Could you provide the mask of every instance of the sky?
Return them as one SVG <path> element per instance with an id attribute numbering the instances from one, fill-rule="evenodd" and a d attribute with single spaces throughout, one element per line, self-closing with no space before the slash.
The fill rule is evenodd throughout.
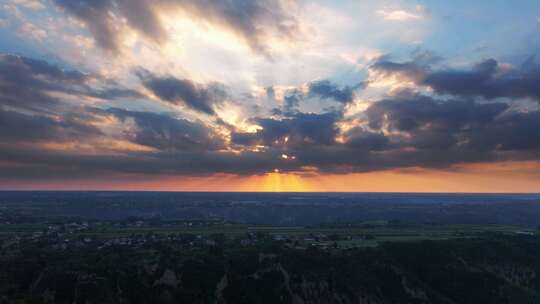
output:
<path id="1" fill-rule="evenodd" d="M 239 191 L 487 192 L 540 192 L 540 57 L 540 2 L 536 0 L 434 1 L 378 0 L 0 0 L 0 189 L 89 190 Z"/>

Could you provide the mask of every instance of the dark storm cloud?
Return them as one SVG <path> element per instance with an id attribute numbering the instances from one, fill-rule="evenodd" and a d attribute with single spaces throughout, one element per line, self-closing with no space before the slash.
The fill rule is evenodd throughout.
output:
<path id="1" fill-rule="evenodd" d="M 470 100 L 461 100 L 439 101 L 433 99 L 429 97 L 419 95 L 403 99 L 392 99 L 379 101 L 371 105 L 366 112 L 369 122 L 370 127 L 374 129 L 381 129 L 383 123 L 387 123 L 390 130 L 405 131 L 412 131 L 428 127 L 434 129 L 438 129 L 452 131 L 466 127 L 470 128 L 487 124 L 493 121 L 495 117 L 505 111 L 509 106 L 504 103 L 494 103 L 480 104 Z"/>
<path id="2" fill-rule="evenodd" d="M 476 64 L 470 69 L 458 70 L 460 69 L 444 69 L 434 70 L 429 67 L 429 65 L 414 61 L 399 63 L 394 62 L 383 59 L 374 64 L 371 69 L 384 73 L 389 73 L 398 74 L 408 78 L 420 85 L 431 87 L 438 94 L 445 94 L 466 97 L 482 97 L 486 99 L 492 99 L 501 97 L 510 98 L 530 98 L 540 101 L 540 67 L 535 63 L 534 58 L 530 58 L 525 63 L 518 67 L 510 68 L 502 65 L 494 59 L 489 59 Z"/>
<path id="3" fill-rule="evenodd" d="M 301 96 L 294 94 L 293 95 L 289 95 L 284 97 L 284 108 L 286 112 L 292 112 L 296 110 L 299 106 L 300 104 Z"/>
<path id="4" fill-rule="evenodd" d="M 98 45 L 105 49 L 117 52 L 119 48 L 117 28 L 119 25 L 116 20 L 113 19 L 109 12 L 113 7 L 113 2 L 110 0 L 54 0 L 55 3 L 80 20 L 85 23 L 87 28 L 94 38 Z"/>
<path id="5" fill-rule="evenodd" d="M 45 61 L 23 57 L 5 54 L 0 55 L 1 68 L 2 74 L 8 74 L 15 79 L 19 81 L 27 81 L 28 74 L 34 76 L 33 83 L 38 82 L 37 77 L 41 76 L 47 78 L 40 81 L 48 80 L 79 83 L 85 80 L 86 76 L 82 73 L 72 70 L 65 70 L 60 68 Z"/>
<path id="6" fill-rule="evenodd" d="M 221 104 L 227 98 L 227 94 L 222 85 L 216 84 L 210 84 L 206 86 L 195 83 L 187 79 L 180 79 L 170 76 L 161 77 L 153 74 L 145 70 L 138 70 L 137 74 L 145 87 L 153 92 L 158 97 L 162 100 L 177 105 L 182 104 L 194 110 L 211 115 L 215 114 L 214 106 Z"/>
<path id="7" fill-rule="evenodd" d="M 266 145 L 273 149 L 280 149 L 284 153 L 296 156 L 295 160 L 286 164 L 294 167 L 279 168 L 283 170 L 298 170 L 305 166 L 317 167 L 324 172 L 338 173 L 361 172 L 409 167 L 444 168 L 460 163 L 489 162 L 501 160 L 524 160 L 535 159 L 539 157 L 537 133 L 538 113 L 511 113 L 505 103 L 479 103 L 469 100 L 456 99 L 448 101 L 418 95 L 405 98 L 395 98 L 376 102 L 369 107 L 366 113 L 368 125 L 355 127 L 342 134 L 340 142 L 334 139 L 340 134 L 334 125 L 342 118 L 336 113 L 317 118 L 328 123 L 317 122 L 317 132 L 325 133 L 324 139 L 302 141 L 297 138 L 310 138 L 302 132 L 297 132 L 298 136 L 289 137 L 289 143 L 283 143 L 283 138 L 295 133 L 291 127 L 291 120 L 302 119 L 305 113 L 289 119 L 277 120 L 257 120 L 264 129 L 254 133 L 245 133 L 233 134 L 232 140 L 237 144 L 250 145 L 259 144 Z M 326 133 L 322 130 L 332 130 Z"/>
<path id="8" fill-rule="evenodd" d="M 43 108 L 52 106 L 59 102 L 45 92 L 52 91 L 68 92 L 73 91 L 74 87 L 80 87 L 86 80 L 86 76 L 80 72 L 69 70 L 64 70 L 55 65 L 51 65 L 46 62 L 12 55 L 0 54 L 0 105 L 30 109 Z"/>
<path id="9" fill-rule="evenodd" d="M 373 64 L 370 68 L 372 70 L 383 73 L 387 75 L 393 74 L 397 74 L 405 76 L 411 79 L 416 81 L 420 81 L 424 77 L 428 70 L 430 66 L 421 65 L 413 61 L 400 63 L 396 62 L 390 61 L 383 57 L 378 61 Z"/>
<path id="10" fill-rule="evenodd" d="M 114 176 L 114 174 L 140 174 L 149 176 L 156 175 L 210 175 L 218 173 L 226 173 L 244 175 L 249 175 L 269 172 L 281 164 L 279 155 L 274 152 L 263 153 L 247 152 L 238 153 L 210 151 L 136 152 L 125 154 L 81 154 L 65 151 L 60 151 L 29 149 L 25 149 L 21 147 L 11 147 L 5 148 L 0 145 L 1 160 L 13 164 L 0 170 L 0 177 L 11 178 L 60 178 L 95 177 Z"/>
<path id="11" fill-rule="evenodd" d="M 256 1 L 234 0 L 159 0 L 155 1 L 149 0 L 54 0 L 57 5 L 86 24 L 88 29 L 95 39 L 98 45 L 107 50 L 118 52 L 120 48 L 119 43 L 119 29 L 122 24 L 122 17 L 126 19 L 129 26 L 151 39 L 159 43 L 166 39 L 165 31 L 155 11 L 161 7 L 167 10 L 179 9 L 194 15 L 204 22 L 211 23 L 228 28 L 243 37 L 253 50 L 262 53 L 267 53 L 267 42 L 264 36 L 270 31 L 282 37 L 289 37 L 294 35 L 298 30 L 297 20 L 287 12 L 279 0 L 262 0 Z"/>
<path id="12" fill-rule="evenodd" d="M 210 128 L 199 122 L 193 122 L 183 119 L 178 119 L 162 114 L 147 112 L 137 112 L 118 109 L 110 109 L 107 111 L 124 121 L 130 117 L 135 121 L 137 128 L 134 132 L 130 131 L 127 135 L 129 140 L 136 143 L 147 146 L 156 148 L 160 150 L 203 151 L 212 151 L 224 148 L 224 143 L 222 138 L 213 132 Z"/>
<path id="13" fill-rule="evenodd" d="M 298 107 L 300 106 L 300 102 L 302 101 L 304 97 L 302 93 L 299 91 L 295 89 L 290 92 L 285 96 L 284 96 L 282 109 L 282 114 L 287 115 L 294 115 L 294 113 L 298 111 Z"/>
<path id="14" fill-rule="evenodd" d="M 272 109 L 272 114 L 278 116 L 293 116 L 299 112 L 299 108 L 301 103 L 305 98 L 305 94 L 298 89 L 291 89 L 286 91 L 284 96 L 282 105 L 278 107 Z M 271 92 L 267 87 L 267 96 L 270 92 L 272 95 L 272 99 L 275 99 L 275 94 L 274 90 L 271 86 Z"/>
<path id="15" fill-rule="evenodd" d="M 508 106 L 503 103 L 490 103 L 482 104 L 465 100 L 442 101 L 422 96 L 417 96 L 404 99 L 392 99 L 376 102 L 367 109 L 368 127 L 356 127 L 343 134 L 343 144 L 338 142 L 328 146 L 313 146 L 309 148 L 295 150 L 299 165 L 314 166 L 325 172 L 359 172 L 410 167 L 433 168 L 446 168 L 455 164 L 481 162 L 491 162 L 503 160 L 540 160 L 540 112 L 509 112 Z"/>
<path id="16" fill-rule="evenodd" d="M 428 97 L 417 96 L 413 98 L 381 101 L 370 106 L 366 112 L 369 121 L 369 125 L 373 130 L 378 130 L 385 126 L 390 130 L 403 132 L 406 136 L 390 138 L 396 147 L 405 148 L 413 148 L 417 151 L 427 152 L 435 155 L 441 153 L 445 155 L 455 153 L 452 157 L 448 156 L 448 160 L 461 161 L 490 161 L 502 155 L 515 160 L 526 159 L 537 159 L 540 154 L 540 111 L 522 112 L 509 111 L 507 104 L 498 102 L 494 103 L 479 103 L 469 100 L 438 101 Z M 431 162 L 424 164 L 419 161 L 418 166 L 426 166 Z M 440 162 L 444 164 L 449 162 Z"/>
<path id="17" fill-rule="evenodd" d="M 481 133 L 486 134 L 493 128 L 499 125 L 502 113 L 508 109 L 508 105 L 504 103 L 497 103 L 479 104 L 469 100 L 438 101 L 426 96 L 415 96 L 404 99 L 383 100 L 370 106 L 366 112 L 370 128 L 379 130 L 385 127 L 390 131 L 398 131 L 407 134 L 399 140 L 399 146 L 426 150 L 461 149 L 475 149 L 474 137 Z M 497 141 L 504 141 L 504 138 L 498 138 Z"/>
<path id="18" fill-rule="evenodd" d="M 345 133 L 345 141 L 347 146 L 354 148 L 366 150 L 371 151 L 379 151 L 386 150 L 390 148 L 390 142 L 389 138 L 385 136 L 382 132 L 371 132 L 359 127 L 355 127 Z"/>
<path id="19" fill-rule="evenodd" d="M 58 142 L 64 142 L 82 139 L 86 139 L 103 135 L 100 130 L 83 120 L 83 121 L 70 116 L 54 119 L 46 116 L 25 114 L 13 111 L 5 111 L 0 109 L 0 143 L 7 143 L 11 144 L 20 143 L 46 143 L 51 141 Z"/>
<path id="20" fill-rule="evenodd" d="M 106 82 L 96 76 L 85 74 L 75 70 L 63 69 L 56 65 L 51 64 L 45 61 L 5 54 L 0 54 L 0 105 L 29 110 L 51 111 L 61 103 L 59 99 L 48 93 L 53 92 L 60 92 L 74 97 L 81 96 L 87 96 L 111 100 L 111 99 L 131 97 L 141 97 L 138 92 L 120 87 L 116 84 L 107 84 L 102 88 L 93 88 L 88 85 L 89 80 L 98 80 L 98 82 Z"/>
<path id="21" fill-rule="evenodd" d="M 375 103 L 367 109 L 368 127 L 356 127 L 342 134 L 342 141 L 336 140 L 340 133 L 336 125 L 342 117 L 337 113 L 312 114 L 298 113 L 281 119 L 257 118 L 252 121 L 263 128 L 254 133 L 231 133 L 231 142 L 237 146 L 265 145 L 263 152 L 218 152 L 209 147 L 220 147 L 209 143 L 216 139 L 212 135 L 199 143 L 183 142 L 183 137 L 177 148 L 171 150 L 160 144 L 153 144 L 161 152 L 149 154 L 157 168 L 169 168 L 177 173 L 194 174 L 206 174 L 212 171 L 239 174 L 253 174 L 269 172 L 275 168 L 285 171 L 299 171 L 304 166 L 317 167 L 322 171 L 338 173 L 359 172 L 410 167 L 443 168 L 462 163 L 487 162 L 502 160 L 523 160 L 538 159 L 540 155 L 540 112 L 519 113 L 510 111 L 505 103 L 481 103 L 459 99 L 447 101 L 438 100 L 423 96 L 410 96 L 405 99 L 389 99 Z M 144 143 L 135 136 L 130 140 L 148 145 L 154 140 L 156 126 L 149 127 L 153 136 Z M 282 160 L 281 154 L 294 155 L 295 160 Z M 182 129 L 174 133 L 184 134 L 187 128 L 181 123 Z M 185 145 L 192 145 L 199 148 L 189 149 Z M 382 132 L 385 128 L 392 132 L 388 133 Z M 175 141 L 165 137 L 165 142 Z M 153 121 L 163 120 L 157 117 Z M 189 168 L 187 162 L 193 165 Z"/>
<path id="22" fill-rule="evenodd" d="M 154 10 L 150 4 L 151 1 L 139 0 L 54 0 L 57 5 L 61 7 L 84 23 L 98 45 L 107 50 L 117 52 L 120 50 L 119 39 L 119 28 L 122 23 L 120 17 L 125 17 L 130 26 L 150 39 L 160 42 L 165 39 L 165 33 Z M 117 17 L 112 13 L 117 12 Z"/>
<path id="23" fill-rule="evenodd" d="M 515 112 L 504 116 L 497 120 L 487 128 L 483 130 L 471 130 L 471 134 L 469 144 L 473 148 L 478 150 L 495 149 L 502 151 L 514 151 L 523 152 L 540 151 L 540 111 L 534 111 L 532 112 Z"/>
<path id="24" fill-rule="evenodd" d="M 120 13 L 126 18 L 130 26 L 152 40 L 158 43 L 164 42 L 166 38 L 166 34 L 154 9 L 151 4 L 154 1 L 144 0 L 116 0 L 115 3 L 119 8 Z"/>
<path id="25" fill-rule="evenodd" d="M 283 99 L 283 104 L 279 107 L 272 110 L 273 115 L 291 116 L 299 112 L 299 108 L 302 102 L 309 101 L 309 98 L 317 98 L 323 100 L 330 100 L 338 102 L 342 105 L 346 105 L 354 101 L 355 97 L 355 90 L 366 87 L 365 83 L 361 82 L 353 86 L 344 86 L 342 87 L 328 80 L 321 80 L 309 83 L 308 84 L 308 91 L 304 92 L 297 88 L 287 90 Z M 274 89 L 271 87 L 267 89 L 267 95 L 275 96 Z M 335 112 L 335 109 L 324 109 L 328 112 Z"/>
<path id="26" fill-rule="evenodd" d="M 284 139 L 287 138 L 286 145 L 294 147 L 310 146 L 315 145 L 331 145 L 335 143 L 335 139 L 338 133 L 338 130 L 335 124 L 339 117 L 336 113 L 313 114 L 303 113 L 297 113 L 281 120 L 269 118 L 257 118 L 252 121 L 263 128 L 255 133 L 232 133 L 232 143 L 243 145 L 249 145 L 256 144 L 269 146 L 278 145 L 284 145 Z"/>
<path id="27" fill-rule="evenodd" d="M 427 75 L 423 82 L 439 93 L 467 96 L 481 96 L 488 99 L 500 97 L 517 98 L 531 98 L 536 100 L 540 100 L 540 68 L 532 61 L 515 70 L 505 71 L 496 60 L 491 59 L 475 65 L 471 71 L 460 71 L 450 70 L 433 72 Z"/>
<path id="28" fill-rule="evenodd" d="M 354 89 L 363 87 L 363 84 L 361 83 L 353 87 L 349 86 L 345 86 L 341 88 L 337 85 L 327 80 L 321 80 L 309 84 L 309 94 L 323 99 L 333 99 L 341 103 L 346 104 L 351 103 L 354 99 Z"/>
<path id="29" fill-rule="evenodd" d="M 540 113 L 501 112 L 504 107 L 498 103 L 487 104 L 459 101 L 446 102 L 416 97 L 420 101 L 408 100 L 387 100 L 371 106 L 369 112 L 376 112 L 368 120 L 380 120 L 379 115 L 388 117 L 389 121 L 381 124 L 374 123 L 372 128 L 356 127 L 343 134 L 343 141 L 334 140 L 339 133 L 335 125 L 340 118 L 336 113 L 318 114 L 300 113 L 293 117 L 280 120 L 262 118 L 257 121 L 264 129 L 254 133 L 232 133 L 232 140 L 235 145 L 268 145 L 262 152 L 239 151 L 231 152 L 221 148 L 223 141 L 204 125 L 173 118 L 160 114 L 112 109 L 106 111 L 104 115 L 114 115 L 124 121 L 132 118 L 137 128 L 125 133 L 125 139 L 140 144 L 156 148 L 153 152 L 131 151 L 113 155 L 105 153 L 81 154 L 75 152 L 31 149 L 21 145 L 0 144 L 0 160 L 25 167 L 17 172 L 0 170 L 2 176 L 41 176 L 45 167 L 52 176 L 69 177 L 80 175 L 126 174 L 131 173 L 150 175 L 204 175 L 218 173 L 228 173 L 244 175 L 267 173 L 277 168 L 283 171 L 301 171 L 304 166 L 316 167 L 322 172 L 338 173 L 361 172 L 410 167 L 435 168 L 445 168 L 459 163 L 490 162 L 502 160 L 527 160 L 540 158 Z M 416 123 L 404 127 L 398 122 L 405 118 Z M 383 125 L 389 125 L 395 132 L 386 134 L 382 131 Z M 294 155 L 294 160 L 282 160 L 281 154 Z M 3 143 L 7 141 L 7 131 L 3 136 Z M 42 126 L 30 125 L 31 130 Z M 55 137 L 42 134 L 42 138 Z"/>

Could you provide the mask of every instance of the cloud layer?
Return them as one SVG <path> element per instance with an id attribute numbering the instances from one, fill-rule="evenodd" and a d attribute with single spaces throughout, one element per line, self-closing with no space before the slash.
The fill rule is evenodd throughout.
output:
<path id="1" fill-rule="evenodd" d="M 513 111 L 505 101 L 488 101 L 496 97 L 528 97 L 537 100 L 536 87 L 529 85 L 537 78 L 536 67 L 501 72 L 498 64 L 492 60 L 480 63 L 467 70 L 436 70 L 413 63 L 376 62 L 371 68 L 390 74 L 398 73 L 443 95 L 453 95 L 450 99 L 406 92 L 373 102 L 364 111 L 357 114 L 361 122 L 344 129 L 343 124 L 351 124 L 340 109 L 317 114 L 298 111 L 283 113 L 274 117 L 252 117 L 249 122 L 259 128 L 254 132 L 244 132 L 230 124 L 225 129 L 218 123 L 176 117 L 172 114 L 129 110 L 112 107 L 103 109 L 86 106 L 69 105 L 67 100 L 51 93 L 60 92 L 72 99 L 97 96 L 102 90 L 88 86 L 88 79 L 97 78 L 74 70 L 65 70 L 42 61 L 2 54 L 0 65 L 2 72 L 0 98 L 2 108 L 0 115 L 1 162 L 11 164 L 4 175 L 38 176 L 45 165 L 52 174 L 68 177 L 76 170 L 100 175 L 110 171 L 120 174 L 169 174 L 192 175 L 223 173 L 240 174 L 262 174 L 276 169 L 300 173 L 317 171 L 337 173 L 360 172 L 406 167 L 442 168 L 462 163 L 487 162 L 502 160 L 537 160 L 540 154 L 540 111 Z M 224 93 L 207 85 L 199 85 L 189 80 L 157 76 L 147 71 L 138 73 L 141 84 L 165 102 L 179 104 L 216 118 L 215 105 L 224 102 Z M 297 93 L 304 97 L 330 99 L 339 104 L 349 104 L 354 100 L 352 88 L 347 86 L 340 88 L 328 81 L 309 83 L 307 93 Z M 142 95 L 109 93 L 103 95 L 124 97 Z M 65 149 L 70 146 L 91 148 Z M 14 174 L 13 167 L 21 170 Z M 484 101 L 471 98 L 484 97 Z"/>
<path id="2" fill-rule="evenodd" d="M 244 177 L 278 171 L 300 176 L 434 168 L 448 170 L 477 163 L 490 164 L 505 161 L 540 162 L 540 68 L 535 57 L 540 48 L 534 32 L 519 50 L 501 47 L 488 37 L 460 27 L 460 21 L 474 19 L 474 9 L 467 17 L 435 7 L 405 6 L 401 2 L 359 1 L 320 2 L 287 0 L 246 1 L 242 0 L 56 0 L 25 2 L 7 1 L 0 13 L 0 143 L 0 179 L 43 180 L 47 178 L 69 179 L 135 175 L 144 178 L 230 174 Z M 520 12 L 520 19 L 529 28 L 536 19 Z M 455 27 L 439 36 L 436 31 L 450 23 Z M 495 23 L 493 32 L 505 32 Z M 39 29 L 38 36 L 26 34 Z"/>
<path id="3" fill-rule="evenodd" d="M 215 114 L 215 107 L 223 103 L 227 96 L 225 89 L 220 84 L 201 85 L 195 83 L 188 79 L 178 79 L 171 76 L 159 77 L 145 70 L 141 70 L 136 73 L 145 87 L 163 101 L 176 105 L 181 104 L 196 111 L 212 115 Z"/>
<path id="4" fill-rule="evenodd" d="M 294 16 L 289 14 L 287 4 L 292 5 L 294 1 L 270 0 L 253 1 L 235 0 L 222 1 L 218 0 L 202 0 L 198 1 L 182 0 L 159 0 L 155 1 L 145 0 L 54 0 L 57 6 L 63 9 L 85 24 L 99 46 L 115 54 L 121 51 L 121 35 L 122 27 L 126 25 L 143 36 L 157 43 L 163 43 L 168 39 L 166 30 L 159 14 L 165 14 L 169 11 L 179 10 L 198 19 L 203 23 L 225 28 L 242 38 L 250 48 L 259 53 L 267 53 L 268 45 L 267 38 L 272 36 L 290 38 L 294 37 L 299 31 L 298 22 Z"/>
<path id="5" fill-rule="evenodd" d="M 478 63 L 469 69 L 433 69 L 428 65 L 413 61 L 399 63 L 386 60 L 379 61 L 372 66 L 373 70 L 389 74 L 397 74 L 415 82 L 416 84 L 429 87 L 439 94 L 446 94 L 464 97 L 482 97 L 487 99 L 502 98 L 531 98 L 540 101 L 540 67 L 535 63 L 535 58 L 531 57 L 519 67 L 515 68 L 499 64 L 496 59 L 489 59 Z"/>

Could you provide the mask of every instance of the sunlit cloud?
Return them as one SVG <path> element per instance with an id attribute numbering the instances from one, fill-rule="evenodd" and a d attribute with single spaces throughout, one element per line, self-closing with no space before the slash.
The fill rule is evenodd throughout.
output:
<path id="1" fill-rule="evenodd" d="M 47 38 L 47 32 L 44 30 L 31 23 L 25 23 L 19 28 L 18 32 L 21 37 L 26 38 L 30 38 L 38 42 L 40 42 Z"/>
<path id="2" fill-rule="evenodd" d="M 0 28 L 4 28 L 9 26 L 10 24 L 10 22 L 6 19 L 0 18 Z"/>
<path id="3" fill-rule="evenodd" d="M 391 21 L 403 21 L 420 20 L 429 17 L 429 12 L 423 6 L 417 5 L 413 11 L 409 11 L 401 9 L 394 10 L 384 9 L 377 10 L 377 15 L 381 16 L 384 20 Z"/>
<path id="4" fill-rule="evenodd" d="M 14 4 L 19 5 L 23 7 L 36 10 L 39 9 L 44 9 L 45 7 L 41 0 L 11 0 L 7 1 L 10 2 Z"/>

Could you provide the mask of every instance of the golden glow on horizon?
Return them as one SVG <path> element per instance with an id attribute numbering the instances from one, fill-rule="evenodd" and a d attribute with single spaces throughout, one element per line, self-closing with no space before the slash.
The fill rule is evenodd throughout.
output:
<path id="1" fill-rule="evenodd" d="M 151 178 L 147 176 L 117 176 L 92 180 L 61 180 L 45 182 L 34 182 L 10 180 L 2 181 L 0 189 L 23 189 L 104 190 L 137 190 L 160 191 L 263 192 L 417 192 L 521 192 L 529 193 L 540 192 L 540 164 L 535 162 L 505 162 L 496 164 L 481 164 L 457 166 L 450 170 L 442 170 L 410 169 L 348 174 L 320 174 L 315 171 L 305 175 L 280 172 L 261 175 L 247 176 L 238 176 L 226 174 L 219 174 L 203 177 L 157 177 Z"/>
<path id="2" fill-rule="evenodd" d="M 242 180 L 234 189 L 234 191 L 247 191 L 270 192 L 303 192 L 316 191 L 309 182 L 309 181 L 296 174 L 280 173 L 278 169 L 276 169 L 277 171 L 263 175 L 249 177 Z"/>

